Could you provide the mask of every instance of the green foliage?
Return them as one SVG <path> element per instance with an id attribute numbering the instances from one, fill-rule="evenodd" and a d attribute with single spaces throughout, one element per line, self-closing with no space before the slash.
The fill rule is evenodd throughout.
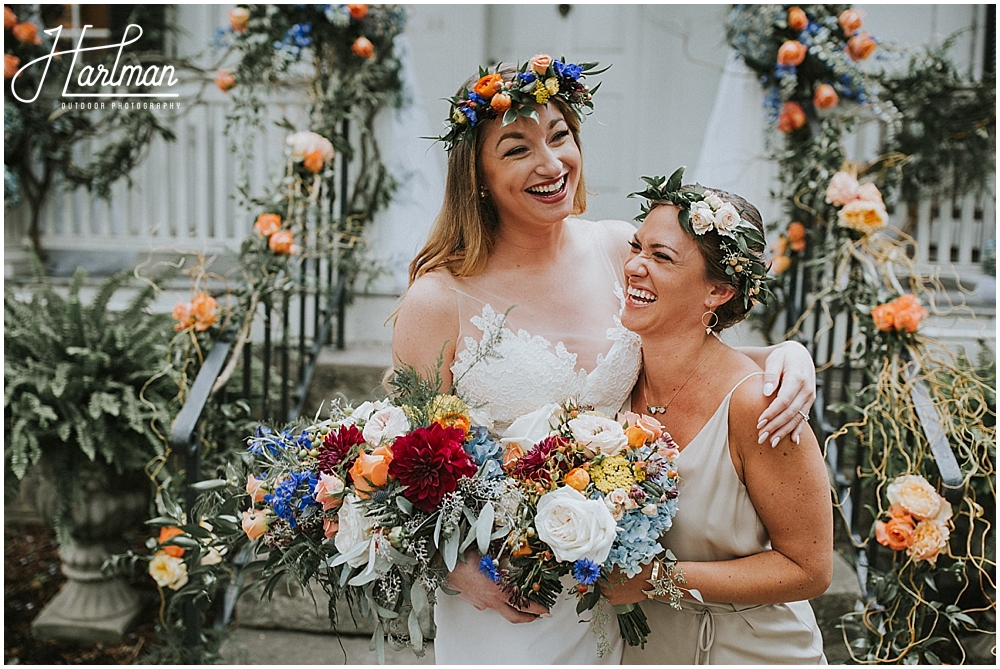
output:
<path id="1" fill-rule="evenodd" d="M 141 288 L 122 312 L 108 311 L 109 300 L 130 281 L 128 270 L 105 280 L 88 306 L 79 297 L 86 274 L 80 269 L 74 276 L 64 299 L 50 282 L 35 258 L 36 284 L 29 302 L 19 300 L 9 286 L 5 287 L 4 301 L 5 387 L 5 472 L 21 480 L 31 465 L 41 462 L 50 469 L 60 487 L 62 506 L 57 518 L 57 532 L 68 531 L 66 509 L 76 495 L 76 473 L 85 462 L 105 463 L 120 472 L 140 470 L 154 457 L 164 452 L 163 432 L 170 422 L 166 404 L 172 395 L 169 378 L 164 374 L 164 357 L 170 334 L 170 318 L 146 312 L 156 292 L 152 283 Z"/>

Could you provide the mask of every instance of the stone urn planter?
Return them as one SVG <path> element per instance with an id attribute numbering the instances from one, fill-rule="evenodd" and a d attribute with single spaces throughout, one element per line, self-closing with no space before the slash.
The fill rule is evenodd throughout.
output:
<path id="1" fill-rule="evenodd" d="M 122 552 L 127 548 L 122 538 L 124 531 L 141 523 L 146 516 L 149 496 L 149 481 L 140 471 L 118 476 L 111 467 L 90 463 L 75 474 L 80 480 L 81 498 L 72 505 L 72 529 L 70 540 L 60 547 L 61 570 L 68 580 L 58 594 L 43 609 L 32 624 L 32 634 L 38 638 L 92 642 L 113 642 L 121 639 L 143 608 L 142 597 L 121 578 L 103 576 L 101 566 L 113 553 Z M 55 483 L 45 467 L 36 469 L 35 505 L 42 519 L 51 526 L 54 521 L 59 502 Z"/>

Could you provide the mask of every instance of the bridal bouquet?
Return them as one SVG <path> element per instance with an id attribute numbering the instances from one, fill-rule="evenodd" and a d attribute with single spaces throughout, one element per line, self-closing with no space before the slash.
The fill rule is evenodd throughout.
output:
<path id="1" fill-rule="evenodd" d="M 505 433 L 506 469 L 525 497 L 509 536 L 481 559 L 480 570 L 504 588 L 515 606 L 530 600 L 551 608 L 564 587 L 561 578 L 571 574 L 577 583 L 571 590 L 579 597 L 578 613 L 594 608 L 602 597 L 596 585 L 599 578 L 607 578 L 615 567 L 628 578 L 637 574 L 664 549 L 657 541 L 671 526 L 677 507 L 677 446 L 654 418 L 628 413 L 619 416 L 620 422 L 572 404 L 550 404 L 515 421 Z M 650 630 L 639 605 L 616 606 L 621 636 L 631 645 L 643 645 Z M 600 629 L 602 655 L 609 645 Z"/>
<path id="2" fill-rule="evenodd" d="M 481 426 L 472 425 L 468 406 L 456 396 L 439 394 L 434 383 L 422 380 L 410 369 L 396 373 L 397 393 L 392 400 L 365 403 L 354 409 L 335 406 L 330 418 L 295 430 L 273 431 L 261 427 L 249 441 L 253 471 L 245 486 L 253 505 L 243 513 L 243 527 L 250 540 L 258 538 L 271 550 L 264 572 L 273 579 L 288 569 L 303 582 L 317 575 L 333 599 L 343 596 L 358 603 L 363 615 L 374 615 L 376 626 L 371 645 L 383 663 L 385 641 L 395 648 L 409 647 L 422 656 L 425 638 L 432 636 L 432 609 L 436 593 L 460 555 L 475 542 L 484 554 L 492 541 L 508 535 L 523 497 L 519 487 L 502 474 L 502 446 Z"/>

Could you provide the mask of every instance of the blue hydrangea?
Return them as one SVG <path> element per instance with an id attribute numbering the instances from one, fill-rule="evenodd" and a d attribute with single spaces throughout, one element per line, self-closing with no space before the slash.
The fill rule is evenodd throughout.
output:
<path id="1" fill-rule="evenodd" d="M 503 452 L 501 445 L 489 432 L 484 426 L 473 426 L 470 430 L 469 438 L 463 447 L 478 467 L 486 466 L 487 479 L 503 473 L 501 467 Z"/>
<path id="2" fill-rule="evenodd" d="M 579 65 L 571 63 L 564 63 L 558 60 L 553 62 L 553 68 L 557 75 L 567 77 L 575 81 L 582 75 L 582 67 Z"/>
<path id="3" fill-rule="evenodd" d="M 600 575 L 600 566 L 587 558 L 583 558 L 574 562 L 573 569 L 573 576 L 580 584 L 588 586 L 595 584 Z"/>
<path id="4" fill-rule="evenodd" d="M 479 569 L 482 574 L 486 576 L 495 583 L 499 583 L 500 577 L 496 564 L 490 555 L 483 555 L 479 562 Z"/>

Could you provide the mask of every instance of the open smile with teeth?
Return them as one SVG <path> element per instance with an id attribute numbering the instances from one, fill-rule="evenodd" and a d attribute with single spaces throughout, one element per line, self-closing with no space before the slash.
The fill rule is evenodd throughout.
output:
<path id="1" fill-rule="evenodd" d="M 627 290 L 628 295 L 633 299 L 633 301 L 639 304 L 651 304 L 657 300 L 657 296 L 649 292 L 630 286 L 629 286 Z"/>
<path id="2" fill-rule="evenodd" d="M 547 196 L 551 196 L 562 192 L 566 184 L 566 175 L 564 175 L 556 181 L 550 184 L 531 187 L 527 189 L 527 192 L 534 195 Z"/>

